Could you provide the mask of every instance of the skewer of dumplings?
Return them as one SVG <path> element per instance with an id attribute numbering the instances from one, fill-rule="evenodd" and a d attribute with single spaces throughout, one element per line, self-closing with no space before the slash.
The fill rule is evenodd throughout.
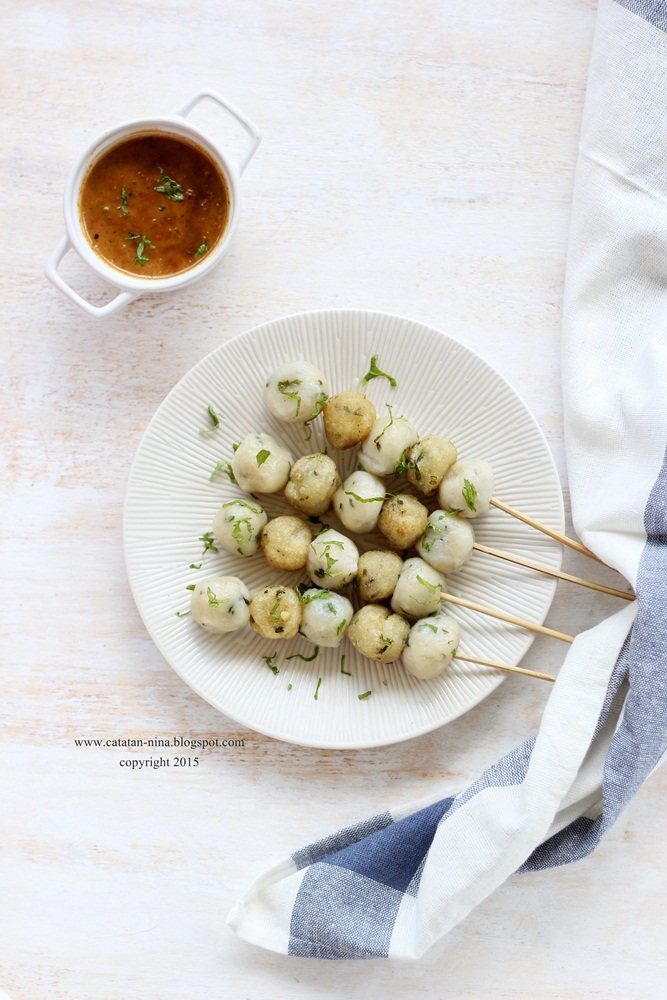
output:
<path id="1" fill-rule="evenodd" d="M 360 554 L 353 540 L 326 526 L 313 539 L 311 526 L 300 516 L 281 516 L 270 521 L 260 504 L 236 498 L 222 503 L 213 523 L 214 536 L 226 550 L 250 557 L 261 547 L 270 565 L 290 571 L 305 567 L 313 586 L 302 592 L 278 585 L 265 587 L 252 596 L 238 577 L 220 577 L 195 585 L 191 605 L 194 619 L 203 627 L 219 634 L 249 625 L 266 638 L 291 638 L 299 633 L 317 646 L 337 646 L 345 634 L 362 655 L 386 664 L 402 657 L 406 669 L 420 678 L 436 677 L 455 658 L 548 680 L 548 675 L 458 652 L 459 624 L 441 608 L 447 602 L 571 643 L 574 637 L 447 593 L 445 574 L 461 569 L 475 551 L 630 601 L 634 596 L 477 543 L 470 521 L 495 506 L 596 560 L 587 548 L 494 498 L 493 468 L 483 460 L 460 460 L 453 442 L 434 434 L 421 438 L 412 423 L 387 404 L 388 416 L 377 417 L 374 406 L 362 392 L 345 392 L 329 397 L 326 375 L 307 362 L 290 362 L 268 375 L 263 394 L 268 409 L 281 422 L 309 424 L 322 412 L 327 441 L 341 451 L 359 445 L 359 468 L 343 482 L 331 457 L 320 452 L 294 460 L 288 449 L 271 434 L 251 433 L 237 446 L 231 465 L 234 481 L 250 494 L 281 492 L 297 512 L 316 519 L 332 507 L 346 529 L 360 535 L 379 528 L 391 548 Z M 441 508 L 431 512 L 417 498 L 407 493 L 393 496 L 386 492 L 383 479 L 401 472 L 424 497 L 436 495 Z M 356 612 L 340 590 L 354 581 L 365 605 Z M 403 561 L 397 553 L 415 547 L 418 555 Z"/>
<path id="2" fill-rule="evenodd" d="M 360 555 L 354 541 L 327 526 L 313 538 L 311 526 L 302 518 L 286 515 L 267 521 L 261 508 L 243 501 L 228 501 L 222 505 L 213 524 L 219 544 L 240 554 L 249 554 L 246 539 L 261 525 L 261 545 L 268 562 L 276 568 L 291 570 L 305 568 L 313 586 L 301 591 L 282 585 L 269 585 L 251 595 L 238 577 L 220 577 L 198 583 L 192 594 L 191 609 L 195 620 L 204 628 L 217 634 L 234 631 L 250 624 L 262 637 L 275 640 L 290 639 L 300 634 L 317 646 L 336 647 L 345 635 L 363 656 L 388 664 L 402 657 L 407 670 L 421 679 L 436 677 L 456 658 L 553 681 L 551 676 L 458 652 L 460 633 L 457 621 L 441 611 L 442 600 L 458 601 L 443 591 L 445 576 L 417 556 L 405 561 L 394 551 L 373 549 Z M 464 605 L 521 626 L 571 641 L 570 637 L 541 626 L 461 600 Z M 351 601 L 339 592 L 355 580 L 360 597 L 368 603 L 355 613 Z M 236 516 L 238 532 L 229 525 Z M 391 607 L 378 603 L 390 599 Z"/>
<path id="3" fill-rule="evenodd" d="M 355 613 L 351 601 L 340 593 L 315 587 L 299 591 L 289 586 L 273 585 L 262 588 L 252 595 L 239 577 L 215 577 L 198 583 L 192 592 L 191 609 L 194 620 L 207 631 L 218 635 L 240 630 L 249 624 L 262 637 L 275 640 L 293 639 L 299 634 L 318 647 L 334 648 L 346 637 L 362 656 L 381 663 L 392 663 L 401 658 L 406 669 L 418 679 L 432 679 L 444 672 L 454 658 L 549 681 L 556 680 L 550 675 L 462 653 L 458 650 L 460 627 L 454 618 L 443 612 L 414 619 L 412 624 L 402 615 L 381 604 L 365 604 Z"/>

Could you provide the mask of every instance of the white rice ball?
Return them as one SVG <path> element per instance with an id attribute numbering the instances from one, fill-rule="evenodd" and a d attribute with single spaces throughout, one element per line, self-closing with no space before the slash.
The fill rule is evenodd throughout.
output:
<path id="1" fill-rule="evenodd" d="M 286 448 L 272 436 L 266 433 L 257 433 L 246 436 L 237 448 L 231 463 L 234 476 L 241 489 L 251 493 L 274 493 L 283 490 L 288 480 L 293 461 L 292 456 Z"/>
<path id="2" fill-rule="evenodd" d="M 315 585 L 334 590 L 340 590 L 357 576 L 359 553 L 357 547 L 350 539 L 333 529 L 327 528 L 316 536 L 310 544 L 307 566 L 307 572 L 310 579 Z"/>
<path id="3" fill-rule="evenodd" d="M 403 417 L 394 417 L 390 407 L 389 417 L 382 417 L 376 420 L 368 437 L 364 440 L 359 453 L 359 462 L 364 470 L 378 476 L 391 476 L 409 448 L 419 440 L 418 433 L 410 421 Z"/>
<path id="4" fill-rule="evenodd" d="M 442 573 L 455 573 L 464 566 L 472 555 L 475 538 L 474 531 L 468 520 L 455 513 L 435 509 L 429 516 L 426 530 L 416 546 L 419 555 L 430 565 Z"/>
<path id="5" fill-rule="evenodd" d="M 244 583 L 237 577 L 216 577 L 197 583 L 191 597 L 191 610 L 194 621 L 207 631 L 214 634 L 221 634 L 238 630 L 249 623 L 249 593 Z"/>
<path id="6" fill-rule="evenodd" d="M 307 639 L 316 645 L 324 647 L 338 647 L 352 619 L 354 613 L 352 604 L 346 597 L 328 590 L 320 590 L 316 588 L 310 588 L 301 594 L 301 600 L 304 605 L 302 619 L 299 632 Z"/>
<path id="7" fill-rule="evenodd" d="M 368 533 L 376 528 L 378 520 L 386 495 L 383 481 L 376 476 L 361 469 L 352 473 L 338 488 L 333 498 L 333 508 L 344 526 L 349 530 L 358 534 Z"/>
<path id="8" fill-rule="evenodd" d="M 442 601 L 440 595 L 446 586 L 445 576 L 430 566 L 422 558 L 414 557 L 405 561 L 391 600 L 391 606 L 394 611 L 409 618 L 422 618 L 434 614 L 440 609 Z"/>
<path id="9" fill-rule="evenodd" d="M 276 418 L 284 422 L 293 423 L 310 421 L 320 413 L 328 397 L 328 385 L 326 377 L 320 370 L 310 363 L 302 361 L 293 361 L 280 366 L 268 375 L 263 390 L 263 398 L 267 407 Z"/>
<path id="10" fill-rule="evenodd" d="M 450 663 L 457 649 L 460 638 L 459 624 L 447 614 L 439 614 L 433 617 L 422 619 L 413 625 L 410 631 L 407 643 L 402 655 L 403 664 L 409 672 L 419 679 L 431 679 L 440 675 Z"/>
<path id="11" fill-rule="evenodd" d="M 469 459 L 456 462 L 445 475 L 438 489 L 438 501 L 441 508 L 458 513 L 462 516 L 471 519 L 486 513 L 489 509 L 494 487 L 493 471 L 491 465 L 484 460 Z"/>
<path id="12" fill-rule="evenodd" d="M 214 536 L 221 546 L 228 552 L 249 557 L 255 554 L 259 548 L 262 530 L 267 523 L 268 518 L 262 507 L 242 499 L 234 499 L 223 503 L 215 515 L 212 526 Z"/>

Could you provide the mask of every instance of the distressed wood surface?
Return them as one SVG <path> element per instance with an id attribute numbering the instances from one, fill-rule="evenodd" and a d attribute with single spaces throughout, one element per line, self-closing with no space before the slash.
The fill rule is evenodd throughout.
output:
<path id="1" fill-rule="evenodd" d="M 130 463 L 151 415 L 178 379 L 217 345 L 262 321 L 303 310 L 346 306 L 401 313 L 450 333 L 484 355 L 524 396 L 551 444 L 565 486 L 559 370 L 560 306 L 575 157 L 595 15 L 594 0 L 498 0 L 466 4 L 286 0 L 114 3 L 23 1 L 4 10 L 2 58 L 3 319 L 2 329 L 3 591 L 0 638 L 4 696 L 0 719 L 0 985 L 16 1000 L 128 1000 L 346 998 L 357 994 L 360 973 L 368 997 L 622 999 L 664 997 L 665 871 L 661 811 L 667 784 L 664 770 L 649 779 L 593 858 L 566 869 L 510 879 L 418 964 L 325 964 L 283 958 L 244 945 L 223 924 L 230 905 L 260 871 L 295 848 L 358 818 L 436 790 L 459 788 L 538 726 L 550 686 L 511 676 L 486 702 L 442 730 L 390 748 L 352 752 L 321 751 L 282 744 L 237 726 L 199 699 L 162 660 L 141 623 L 128 588 L 121 546 L 122 504 Z M 243 178 L 242 220 L 233 248 L 214 276 L 174 297 L 143 298 L 108 322 L 91 320 L 57 293 L 43 277 L 44 264 L 62 233 L 61 197 L 66 173 L 82 147 L 105 127 L 127 118 L 171 112 L 202 86 L 216 88 L 256 120 L 264 143 Z M 126 771 L 121 748 L 77 748 L 76 738 L 147 739 L 174 736 L 242 741 L 244 745 L 200 753 L 199 768 Z M 575 634 L 617 608 L 613 598 L 560 584 L 548 623 Z M 565 654 L 561 645 L 538 637 L 523 664 L 553 674 Z M 105 295 L 97 280 L 68 258 L 66 273 L 87 295 Z M 588 560 L 567 552 L 563 567 L 581 576 L 592 573 Z M 617 578 L 601 569 L 596 578 L 614 587 Z"/>

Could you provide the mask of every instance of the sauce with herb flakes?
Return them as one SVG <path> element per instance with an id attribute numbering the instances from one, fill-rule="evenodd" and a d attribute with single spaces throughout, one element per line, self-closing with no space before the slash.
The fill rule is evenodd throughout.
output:
<path id="1" fill-rule="evenodd" d="M 196 145 L 181 137 L 159 133 L 144 133 L 125 140 L 110 148 L 93 164 L 82 185 L 79 208 L 82 227 L 91 246 L 108 265 L 127 273 L 149 278 L 167 277 L 190 269 L 209 254 L 219 242 L 226 228 L 230 210 L 229 192 L 224 177 L 209 155 Z"/>

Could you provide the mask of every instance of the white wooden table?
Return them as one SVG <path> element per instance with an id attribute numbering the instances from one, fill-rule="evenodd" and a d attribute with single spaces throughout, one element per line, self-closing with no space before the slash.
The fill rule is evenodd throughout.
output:
<path id="1" fill-rule="evenodd" d="M 560 306 L 575 157 L 595 15 L 594 0 L 490 0 L 486 3 L 282 0 L 91 4 L 24 0 L 4 9 L 2 150 L 3 240 L 2 342 L 3 570 L 0 741 L 0 985 L 16 1000 L 128 1000 L 346 998 L 357 995 L 360 974 L 368 997 L 565 998 L 664 998 L 664 925 L 667 882 L 662 830 L 667 774 L 658 771 L 636 797 L 595 856 L 570 868 L 511 879 L 418 964 L 322 963 L 280 957 L 242 944 L 223 923 L 229 907 L 257 873 L 291 850 L 368 814 L 447 786 L 461 787 L 539 725 L 548 686 L 512 677 L 474 711 L 439 731 L 390 748 L 352 752 L 321 751 L 282 744 L 242 728 L 212 709 L 183 684 L 154 648 L 134 607 L 124 568 L 120 531 L 124 490 L 135 449 L 153 412 L 179 378 L 220 343 L 265 320 L 308 309 L 347 307 L 401 313 L 448 332 L 485 356 L 522 394 L 549 438 L 566 490 L 559 381 Z M 61 196 L 66 173 L 85 143 L 105 127 L 126 118 L 171 112 L 201 87 L 216 88 L 256 120 L 264 141 L 243 180 L 243 217 L 233 249 L 212 278 L 172 298 L 142 299 L 108 322 L 90 319 L 60 296 L 42 276 L 45 262 L 62 233 Z M 198 769 L 128 771 L 119 766 L 124 750 L 76 747 L 79 738 L 143 739 L 175 735 L 243 741 L 243 746 L 202 753 Z M 613 600 L 560 587 L 548 621 L 575 633 L 611 612 Z M 557 671 L 564 649 L 547 638 L 534 643 L 524 665 Z M 67 273 L 87 294 L 100 294 L 97 280 L 70 262 Z M 577 573 L 583 561 L 567 553 L 564 566 Z"/>

